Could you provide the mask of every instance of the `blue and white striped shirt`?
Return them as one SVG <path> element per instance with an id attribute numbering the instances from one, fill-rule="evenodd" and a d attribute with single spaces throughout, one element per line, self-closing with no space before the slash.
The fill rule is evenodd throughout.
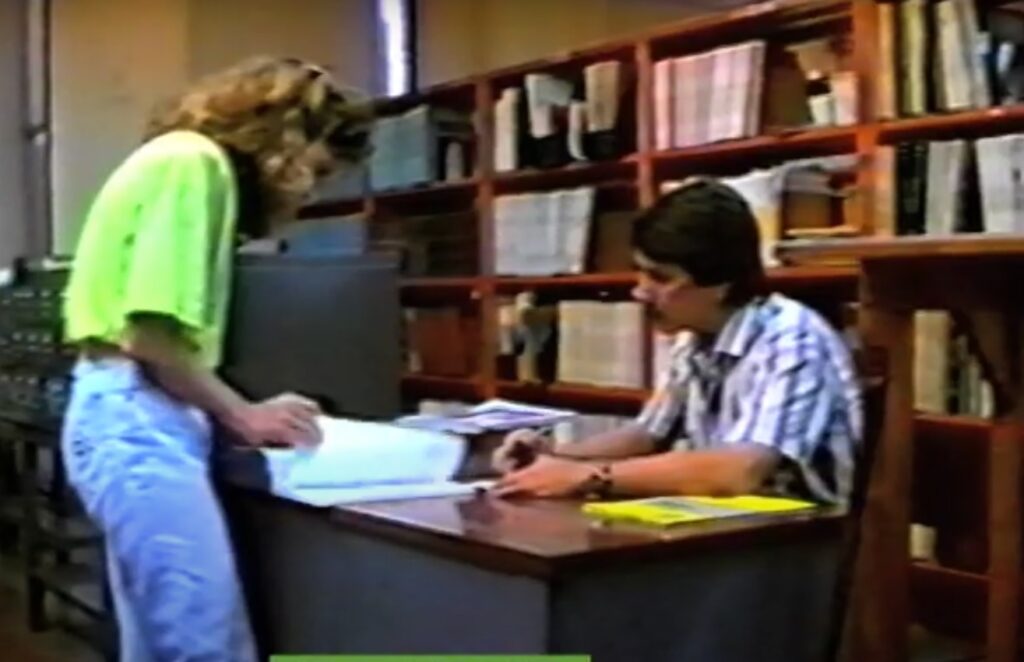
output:
<path id="1" fill-rule="evenodd" d="M 863 409 L 861 393 L 850 352 L 842 337 L 816 312 L 802 304 L 778 294 L 754 300 L 736 311 L 713 340 L 702 342 L 694 333 L 681 333 L 672 349 L 671 361 L 637 422 L 654 437 L 678 450 L 703 450 L 744 443 L 762 444 L 777 450 L 783 459 L 766 488 L 774 493 L 834 504 L 846 504 L 851 489 L 856 449 L 863 432 Z"/>

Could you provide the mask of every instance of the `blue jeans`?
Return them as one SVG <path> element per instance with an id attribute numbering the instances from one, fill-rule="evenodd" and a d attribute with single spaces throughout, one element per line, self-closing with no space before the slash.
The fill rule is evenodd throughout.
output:
<path id="1" fill-rule="evenodd" d="M 105 535 L 110 583 L 120 630 L 121 658 L 124 662 L 253 662 L 256 656 L 226 525 L 207 470 L 211 441 L 209 422 L 201 412 L 170 397 L 147 380 L 136 363 L 127 359 L 114 358 L 81 362 L 75 367 L 73 390 L 63 429 L 62 450 L 68 476 L 86 509 Z"/>

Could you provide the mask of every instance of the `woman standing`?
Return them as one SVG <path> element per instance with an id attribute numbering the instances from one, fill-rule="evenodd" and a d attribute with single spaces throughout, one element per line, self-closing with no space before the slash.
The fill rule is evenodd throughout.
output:
<path id="1" fill-rule="evenodd" d="M 212 417 L 250 443 L 310 444 L 318 441 L 315 403 L 289 393 L 264 402 L 247 402 L 214 374 L 221 357 L 233 256 L 239 236 L 260 237 L 292 219 L 318 179 L 365 157 L 369 124 L 368 107 L 340 89 L 323 69 L 295 59 L 256 58 L 207 78 L 154 113 L 144 143 L 109 176 L 90 209 L 75 256 L 65 303 L 66 335 L 80 350 L 62 441 L 69 479 L 106 538 L 110 579 L 120 631 L 121 658 L 127 662 L 205 660 L 255 661 L 255 652 L 226 527 L 208 475 Z"/>

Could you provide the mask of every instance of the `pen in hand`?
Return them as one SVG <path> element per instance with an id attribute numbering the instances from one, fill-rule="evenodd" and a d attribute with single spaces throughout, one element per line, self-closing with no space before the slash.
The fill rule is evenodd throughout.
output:
<path id="1" fill-rule="evenodd" d="M 517 441 L 509 452 L 509 456 L 514 470 L 520 470 L 527 467 L 535 461 L 537 456 L 537 451 L 534 446 L 525 442 Z"/>

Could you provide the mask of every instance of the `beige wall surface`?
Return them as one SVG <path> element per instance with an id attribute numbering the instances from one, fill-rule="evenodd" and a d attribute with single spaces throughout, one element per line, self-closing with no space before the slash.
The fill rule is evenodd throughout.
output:
<path id="1" fill-rule="evenodd" d="M 317 60 L 333 68 L 340 79 L 373 93 L 383 88 L 377 61 L 378 45 L 372 0 L 99 0 L 54 1 L 53 6 L 53 167 L 54 251 L 73 251 L 81 222 L 94 195 L 106 176 L 136 146 L 145 114 L 152 104 L 199 76 L 256 53 L 295 55 Z M 658 23 L 674 20 L 707 9 L 676 0 L 418 0 L 420 84 L 431 84 L 629 34 Z M 0 136 L 10 132 L 9 117 L 0 105 Z M 3 221 L 0 226 L 9 235 L 13 224 Z M 11 47 L 11 39 L 2 39 L 0 50 Z M 9 96 L 0 94 L 0 104 L 7 104 Z M 2 67 L 17 59 L 4 57 Z"/>
<path id="2" fill-rule="evenodd" d="M 53 81 L 52 102 L 54 139 L 53 158 L 53 249 L 59 253 L 73 250 L 81 221 L 98 187 L 112 168 L 137 144 L 144 116 L 153 102 L 184 84 L 187 76 L 186 0 L 148 0 L 144 4 L 133 0 L 79 0 L 53 3 L 52 41 L 53 47 Z"/>
<path id="3" fill-rule="evenodd" d="M 350 85 L 369 91 L 378 90 L 377 56 L 374 4 L 371 0 L 202 0 L 191 0 L 189 9 L 190 75 L 197 76 L 228 65 L 246 54 L 288 55 L 309 59 L 331 67 L 337 77 Z"/>
<path id="4" fill-rule="evenodd" d="M 25 102 L 23 94 L 21 54 L 24 36 L 24 18 L 20 3 L 0 2 L 0 268 L 6 267 L 14 257 L 25 252 L 27 248 L 26 216 L 27 212 L 24 178 L 25 155 L 23 133 L 24 127 L 23 106 Z"/>
<path id="5" fill-rule="evenodd" d="M 73 250 L 81 223 L 95 193 L 110 172 L 138 142 L 145 115 L 154 102 L 183 88 L 196 77 L 254 54 L 293 55 L 313 59 L 333 68 L 340 79 L 372 92 L 377 89 L 376 50 L 372 0 L 146 0 L 75 0 L 53 2 L 54 250 L 61 252 Z"/>
<path id="6" fill-rule="evenodd" d="M 420 83 L 429 85 L 533 59 L 635 33 L 652 26 L 702 13 L 705 9 L 680 0 L 418 0 L 419 33 L 418 38 Z"/>

